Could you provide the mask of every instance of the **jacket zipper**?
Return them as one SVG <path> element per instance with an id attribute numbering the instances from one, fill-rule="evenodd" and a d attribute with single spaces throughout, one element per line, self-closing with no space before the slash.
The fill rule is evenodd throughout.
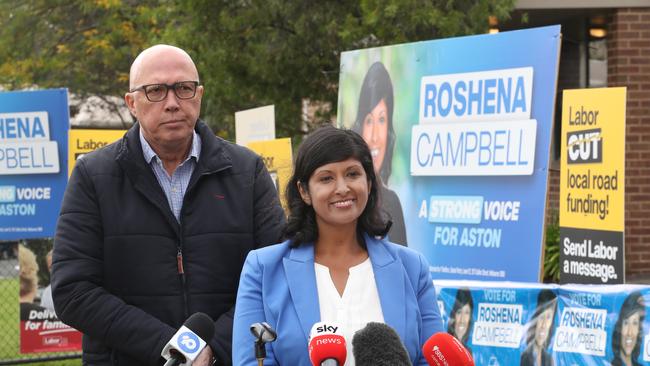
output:
<path id="1" fill-rule="evenodd" d="M 187 289 L 186 282 L 186 278 L 184 270 L 183 258 L 182 247 L 182 235 L 178 246 L 177 257 L 177 271 L 181 282 L 183 297 L 183 301 L 184 313 L 186 320 L 189 316 L 189 309 Z"/>
<path id="2" fill-rule="evenodd" d="M 189 316 L 189 303 L 187 289 L 185 271 L 184 273 L 183 255 L 182 251 L 183 247 L 183 220 L 185 204 L 186 199 L 200 178 L 206 175 L 212 174 L 226 169 L 229 167 L 223 167 L 212 171 L 202 172 L 195 181 L 190 180 L 187 189 L 183 198 L 183 206 L 182 204 L 179 225 L 179 243 L 177 247 L 177 271 L 181 282 L 183 297 L 184 311 L 186 320 Z M 194 168 L 197 169 L 198 165 Z"/>

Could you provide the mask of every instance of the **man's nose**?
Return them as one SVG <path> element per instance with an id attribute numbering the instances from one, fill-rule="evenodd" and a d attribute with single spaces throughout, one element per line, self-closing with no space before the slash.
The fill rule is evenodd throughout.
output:
<path id="1" fill-rule="evenodd" d="M 166 98 L 162 101 L 165 105 L 165 111 L 171 112 L 175 112 L 179 110 L 179 101 L 173 89 L 169 89 Z"/>

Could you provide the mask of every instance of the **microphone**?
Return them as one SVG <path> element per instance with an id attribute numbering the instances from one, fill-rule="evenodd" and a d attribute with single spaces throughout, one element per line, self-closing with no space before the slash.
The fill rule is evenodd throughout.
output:
<path id="1" fill-rule="evenodd" d="M 199 354 L 207 345 L 206 341 L 211 340 L 215 332 L 213 320 L 204 313 L 198 312 L 191 315 L 184 323 L 163 349 L 161 354 L 167 361 L 164 366 L 178 366 L 176 365 L 189 366 L 197 358 Z"/>
<path id="2" fill-rule="evenodd" d="M 310 332 L 309 351 L 309 356 L 313 366 L 341 366 L 345 364 L 347 353 L 346 343 L 339 326 L 332 323 L 319 322 L 314 324 Z"/>
<path id="3" fill-rule="evenodd" d="M 383 323 L 369 322 L 365 327 L 354 334 L 352 341 L 354 358 L 357 366 L 412 366 L 410 358 L 400 339 L 398 334 L 389 326 Z"/>
<path id="4" fill-rule="evenodd" d="M 440 332 L 431 336 L 425 343 L 422 348 L 424 356 L 430 366 L 475 366 L 473 358 L 463 344 L 450 334 L 444 332 Z"/>
<path id="5" fill-rule="evenodd" d="M 266 343 L 275 341 L 277 337 L 277 334 L 273 328 L 269 324 L 265 322 L 255 323 L 250 326 L 250 330 L 252 334 L 255 338 L 254 346 L 255 356 L 258 361 L 259 366 L 263 364 L 263 361 L 266 357 L 266 350 L 265 345 Z"/>

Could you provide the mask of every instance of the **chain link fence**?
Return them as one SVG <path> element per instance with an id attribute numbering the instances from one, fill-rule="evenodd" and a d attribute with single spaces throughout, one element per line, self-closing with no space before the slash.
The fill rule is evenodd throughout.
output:
<path id="1" fill-rule="evenodd" d="M 21 318 L 20 310 L 23 303 L 28 302 L 36 306 L 42 305 L 43 295 L 50 282 L 50 275 L 47 260 L 48 253 L 52 248 L 52 239 L 36 239 L 34 240 L 10 241 L 0 241 L 0 365 L 31 363 L 45 363 L 49 366 L 60 365 L 81 365 L 81 352 L 29 353 L 21 353 Z M 37 267 L 33 269 L 37 279 L 27 280 L 19 273 L 19 249 L 22 255 L 30 252 L 34 254 Z M 35 294 L 26 294 L 27 289 L 35 283 Z"/>

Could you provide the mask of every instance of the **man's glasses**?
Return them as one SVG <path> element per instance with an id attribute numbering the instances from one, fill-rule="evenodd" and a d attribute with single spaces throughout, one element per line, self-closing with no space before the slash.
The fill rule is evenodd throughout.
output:
<path id="1" fill-rule="evenodd" d="M 135 92 L 139 90 L 143 90 L 147 98 L 151 102 L 159 102 L 164 100 L 167 96 L 169 90 L 173 89 L 175 95 L 180 99 L 189 99 L 194 98 L 199 82 L 197 81 L 181 81 L 173 84 L 150 84 L 141 86 L 130 90 L 130 92 Z"/>

